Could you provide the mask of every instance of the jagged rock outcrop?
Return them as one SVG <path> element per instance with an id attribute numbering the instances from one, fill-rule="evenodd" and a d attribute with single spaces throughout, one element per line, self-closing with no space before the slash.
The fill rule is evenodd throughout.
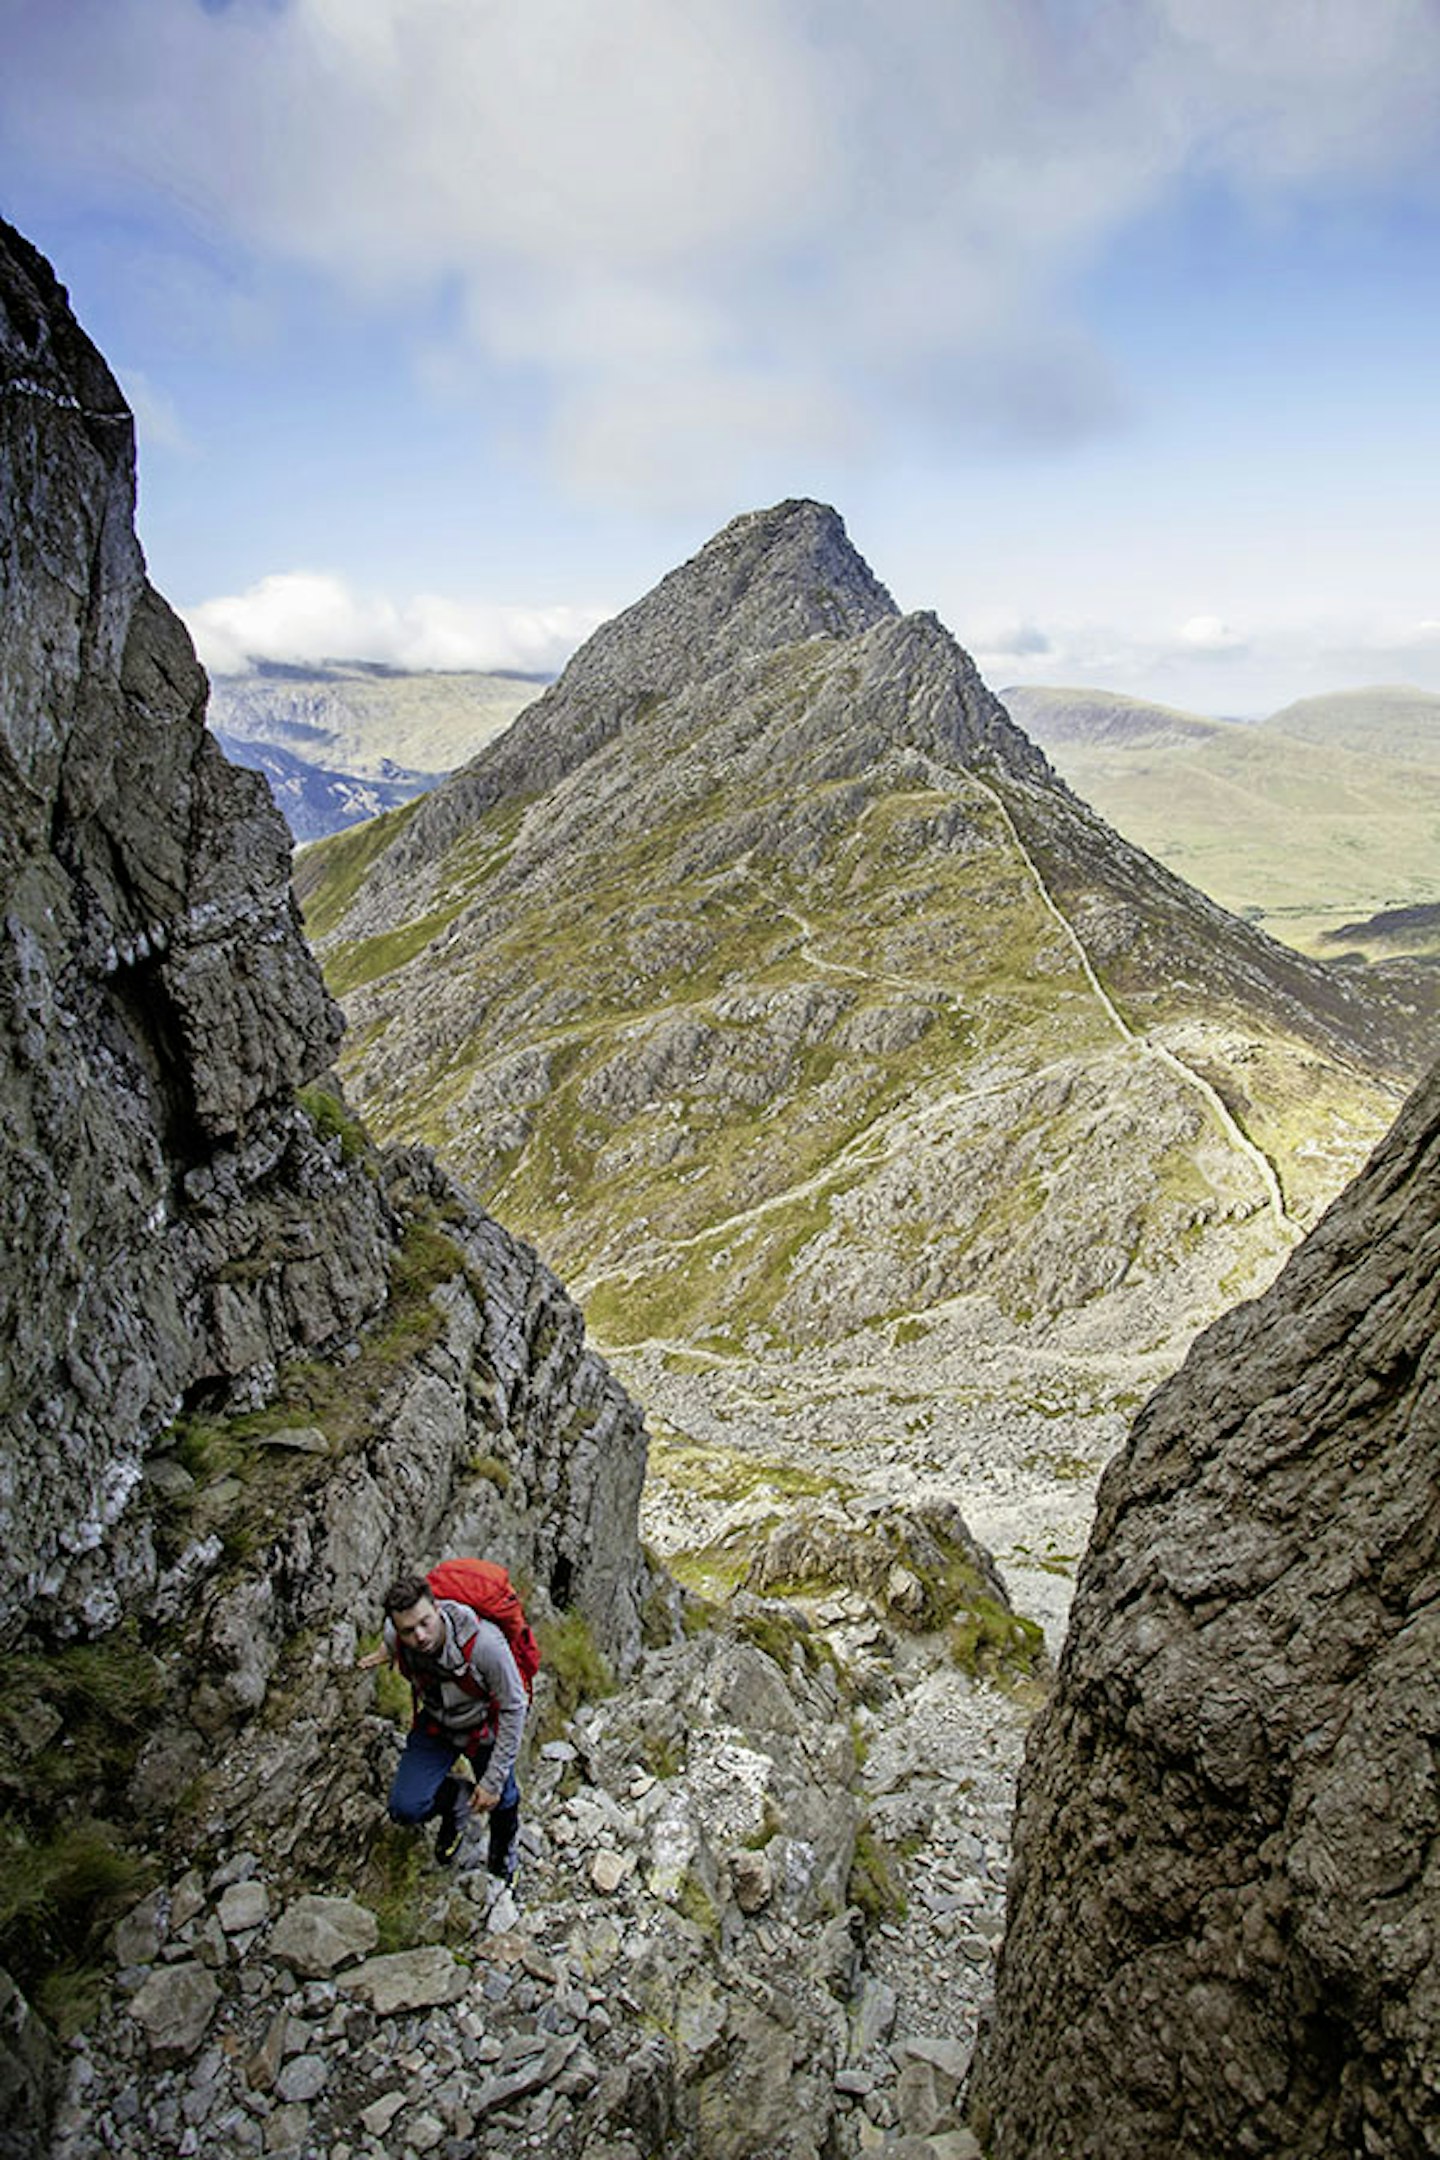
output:
<path id="1" fill-rule="evenodd" d="M 0 243 L 0 1122 L 5 1144 L 0 1394 L 7 1433 L 0 1492 L 8 1532 L 0 1568 L 0 1618 L 11 1620 L 57 1592 L 92 1623 L 114 1616 L 154 1561 L 116 1547 L 87 1567 L 136 1489 L 146 1446 L 187 1401 L 272 1379 L 279 1357 L 340 1342 L 384 1301 L 388 1238 L 378 1194 L 364 1179 L 339 1173 L 295 1098 L 333 1059 L 341 1026 L 301 935 L 289 892 L 287 838 L 259 779 L 230 769 L 202 725 L 205 685 L 183 628 L 147 583 L 133 528 L 133 427 L 116 384 L 74 321 L 47 264 L 6 227 Z"/>
<path id="2" fill-rule="evenodd" d="M 1128 1449 L 1106 1474 L 1055 1697 L 1032 1736 L 1017 1818 L 1015 1863 L 995 2018 L 974 2087 L 973 2115 L 995 2160 L 1149 2160 L 1153 2155 L 1416 2156 L 1440 2153 L 1440 1893 L 1435 1735 L 1440 1731 L 1440 1069 L 1415 1094 L 1367 1168 L 1327 1214 L 1266 1296 L 1218 1321 L 1138 1419 Z"/>
<path id="3" fill-rule="evenodd" d="M 0 1771 L 7 1807 L 5 1939 L 27 1985 L 46 1981 L 46 1957 L 74 1954 L 104 1894 L 84 1885 L 127 1880 L 126 1848 L 174 1833 L 178 1808 L 213 1839 L 244 1816 L 282 1852 L 363 1849 L 375 1829 L 369 1764 L 355 1735 L 354 1647 L 390 1574 L 467 1543 L 499 1551 L 519 1573 L 535 1612 L 572 1611 L 616 1668 L 634 1663 L 650 1576 L 635 1533 L 645 1443 L 641 1414 L 585 1343 L 582 1317 L 553 1276 L 416 1149 L 377 1155 L 326 1076 L 343 1027 L 302 935 L 289 888 L 289 839 L 260 779 L 229 767 L 203 724 L 206 686 L 182 626 L 148 585 L 133 528 L 133 428 L 117 388 L 38 253 L 0 227 L 0 1127 L 5 1151 L 0 1268 L 0 1620 L 10 1652 Z M 33 2149 L 48 2092 L 43 2031 L 19 1995 L 7 2000 L 0 2077 L 16 2100 L 4 2136 Z M 45 1652 L 79 1634 L 78 1663 Z M 69 1882 L 70 1934 L 54 1917 Z"/>
<path id="4" fill-rule="evenodd" d="M 206 684 L 182 626 L 148 584 L 133 527 L 133 427 L 119 390 L 39 254 L 7 227 L 0 241 L 0 1113 L 7 1169 L 0 1204 L 0 1398 L 7 1438 L 0 1460 L 0 1624 L 94 1631 L 143 1599 L 159 1615 L 195 1598 L 239 1530 L 183 1464 L 164 1463 L 191 1419 L 283 1401 L 297 1360 L 356 1360 L 349 1394 L 332 1384 L 318 1419 L 321 1446 L 285 1523 L 247 1514 L 242 1534 L 271 1557 L 206 1626 L 215 1663 L 208 1685 L 235 1710 L 254 1707 L 286 1632 L 370 1598 L 391 1556 L 430 1551 L 472 1458 L 493 1457 L 508 1493 L 478 1481 L 517 1561 L 562 1605 L 578 1598 L 612 1656 L 632 1657 L 638 1641 L 634 1507 L 643 1457 L 638 1415 L 583 1346 L 583 1325 L 552 1277 L 418 1156 L 367 1162 L 333 1091 L 302 1092 L 330 1067 L 343 1026 L 302 936 L 290 890 L 288 838 L 261 780 L 227 765 L 204 725 Z M 445 1331 L 412 1359 L 386 1338 L 414 1240 L 430 1241 L 411 1305 L 445 1299 Z"/>

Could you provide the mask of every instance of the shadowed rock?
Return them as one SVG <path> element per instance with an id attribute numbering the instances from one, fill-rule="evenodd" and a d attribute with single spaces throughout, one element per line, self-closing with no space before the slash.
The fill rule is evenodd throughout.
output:
<path id="1" fill-rule="evenodd" d="M 343 1340 L 384 1297 L 383 1209 L 363 1179 L 338 1177 L 295 1102 L 295 1090 L 329 1066 L 342 1026 L 301 934 L 288 886 L 288 837 L 261 780 L 228 766 L 202 723 L 207 686 L 182 625 L 148 584 L 134 530 L 134 427 L 114 379 L 75 321 L 49 266 L 16 232 L 0 226 L 0 1122 L 7 1162 L 0 1207 L 0 1403 L 12 1443 L 0 1461 L 0 1501 L 8 1531 L 0 1574 L 0 1621 L 64 1585 L 91 1622 L 113 1618 L 130 1585 L 131 1562 L 85 1566 L 136 1489 L 144 1446 L 194 1392 L 272 1373 L 279 1356 Z"/>
<path id="2" fill-rule="evenodd" d="M 1032 1738 L 1017 1817 L 1017 1855 L 995 2021 L 978 2069 L 971 2109 L 994 2160 L 1148 2160 L 1153 2156 L 1440 2153 L 1440 1883 L 1435 1739 L 1440 1730 L 1440 1069 L 1411 1098 L 1387 1140 L 1262 1299 L 1218 1321 L 1139 1417 L 1128 1449 L 1107 1474 L 1055 1698 Z"/>
<path id="3" fill-rule="evenodd" d="M 633 1520 L 644 1455 L 639 1414 L 584 1345 L 583 1322 L 554 1279 L 418 1153 L 375 1157 L 333 1091 L 306 1092 L 327 1073 L 343 1028 L 301 931 L 290 889 L 289 837 L 260 777 L 229 766 L 203 723 L 208 688 L 182 625 L 148 583 L 134 530 L 134 429 L 117 384 L 75 320 L 53 271 L 20 235 L 0 225 L 0 1126 L 6 1171 L 0 1185 L 0 1632 L 93 1633 L 140 1606 L 162 1620 L 184 1607 L 205 1650 L 199 1717 L 208 1730 L 259 1706 L 281 1645 L 296 1628 L 372 1606 L 378 1582 L 449 1535 L 497 1540 L 559 1604 L 579 1603 L 607 1653 L 622 1664 L 637 1650 L 641 1568 Z M 219 1420 L 277 1402 L 298 1366 L 324 1384 L 262 1438 L 285 1493 L 241 1534 L 217 1518 L 174 1452 L 181 1413 Z M 206 1610 L 229 1536 L 254 1565 Z M 153 1804 L 176 1790 L 174 1762 L 156 1757 Z"/>

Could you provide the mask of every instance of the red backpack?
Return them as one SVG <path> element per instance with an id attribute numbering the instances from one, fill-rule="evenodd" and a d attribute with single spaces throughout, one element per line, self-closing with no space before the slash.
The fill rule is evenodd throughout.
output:
<path id="1" fill-rule="evenodd" d="M 503 1564 L 474 1558 L 459 1557 L 443 1561 L 429 1572 L 426 1579 L 433 1597 L 461 1603 L 499 1627 L 508 1643 L 529 1698 L 533 1693 L 533 1681 L 542 1660 L 539 1644 L 525 1617 L 522 1605 Z M 483 1692 L 477 1682 L 473 1692 Z M 467 1679 L 459 1684 L 469 1687 Z"/>

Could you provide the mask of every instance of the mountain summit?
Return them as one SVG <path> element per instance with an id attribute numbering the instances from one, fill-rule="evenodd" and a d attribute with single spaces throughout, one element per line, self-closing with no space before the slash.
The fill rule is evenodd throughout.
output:
<path id="1" fill-rule="evenodd" d="M 630 685 L 641 678 L 653 693 L 677 688 L 702 669 L 708 671 L 815 636 L 854 637 L 899 612 L 892 598 L 850 542 L 842 519 L 833 508 L 810 500 L 794 499 L 735 518 L 692 558 L 665 577 L 649 594 L 601 627 L 585 645 L 567 673 L 570 691 L 585 695 L 620 673 Z"/>
<path id="2" fill-rule="evenodd" d="M 740 519 L 596 636 L 509 730 L 431 796 L 302 857 L 298 882 L 329 978 L 352 1023 L 343 1066 L 367 1117 L 384 1132 L 422 1134 L 532 1237 L 584 1296 L 590 1323 L 658 1404 L 675 1345 L 750 1378 L 773 1356 L 776 1388 L 820 1429 L 845 1391 L 835 1361 L 925 1354 L 937 1463 L 952 1460 L 973 1415 L 977 1339 L 1071 1344 L 1130 1387 L 1137 1355 L 1170 1362 L 1198 1323 L 1262 1283 L 1379 1134 L 1420 1058 L 1425 1014 L 1273 945 L 1129 846 L 1065 788 L 933 614 L 900 615 L 826 507 L 794 501 Z M 955 1349 L 954 1394 L 939 1373 L 945 1344 Z M 826 1362 L 808 1394 L 796 1359 Z M 895 1417 L 876 1402 L 877 1433 L 893 1438 Z"/>

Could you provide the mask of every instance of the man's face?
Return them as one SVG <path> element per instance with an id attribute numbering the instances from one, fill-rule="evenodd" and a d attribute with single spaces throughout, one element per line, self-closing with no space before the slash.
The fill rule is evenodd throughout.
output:
<path id="1" fill-rule="evenodd" d="M 443 1619 L 434 1603 L 427 1598 L 418 1601 L 412 1606 L 391 1616 L 396 1636 L 402 1647 L 431 1655 L 440 1648 L 444 1637 Z"/>

